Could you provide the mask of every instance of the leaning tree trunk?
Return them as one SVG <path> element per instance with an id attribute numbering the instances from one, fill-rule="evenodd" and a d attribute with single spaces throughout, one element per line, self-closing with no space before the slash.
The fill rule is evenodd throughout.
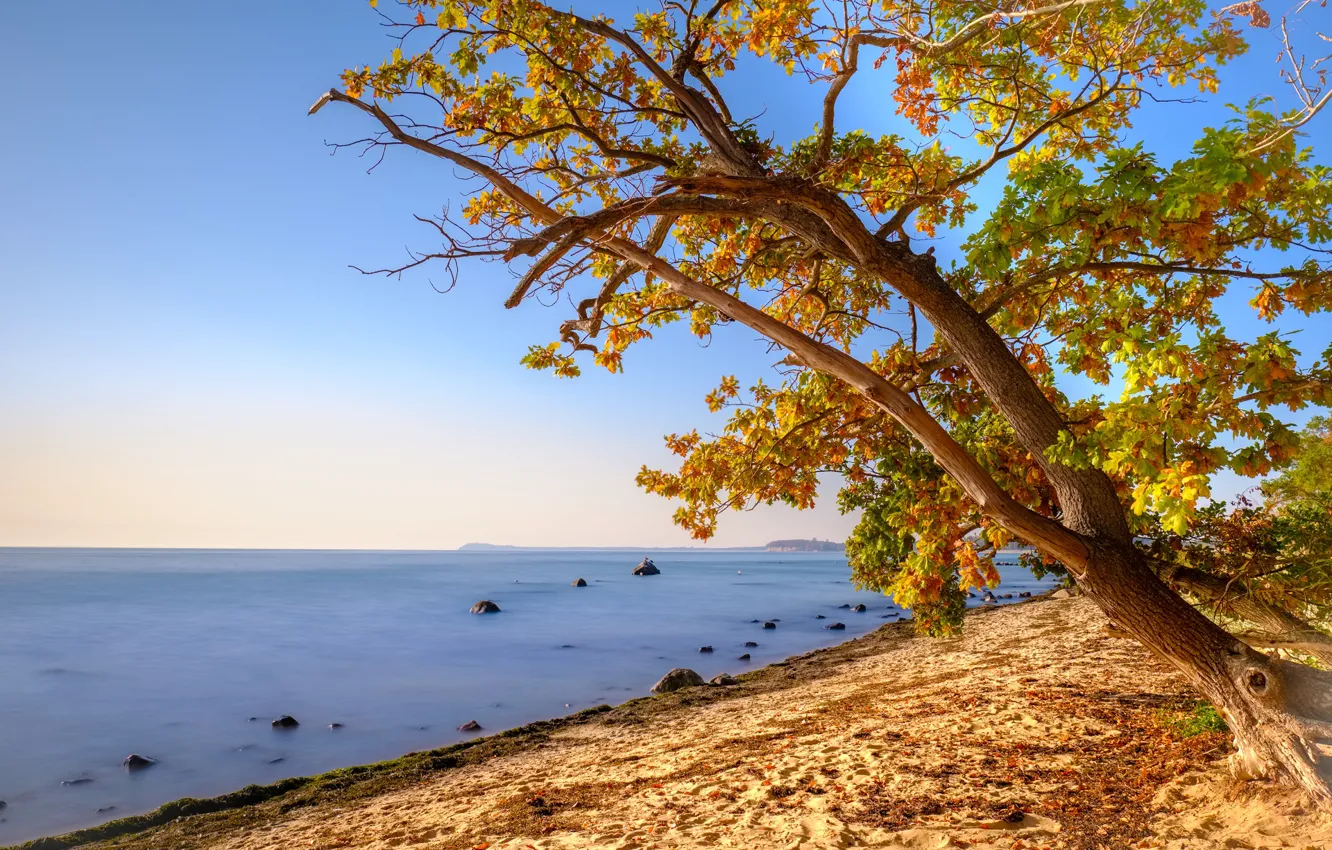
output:
<path id="1" fill-rule="evenodd" d="M 1307 653 L 1332 670 L 1332 637 L 1283 609 L 1269 603 L 1254 595 L 1253 591 L 1238 581 L 1230 581 L 1193 568 L 1179 567 L 1167 574 L 1168 581 L 1196 597 L 1208 608 L 1231 614 L 1258 627 L 1262 633 L 1257 635 L 1246 634 L 1242 636 L 1247 642 L 1268 647 L 1294 649 Z"/>

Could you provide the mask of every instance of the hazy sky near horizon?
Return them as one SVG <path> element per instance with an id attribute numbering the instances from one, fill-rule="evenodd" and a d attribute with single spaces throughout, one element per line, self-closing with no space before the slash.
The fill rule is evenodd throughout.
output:
<path id="1" fill-rule="evenodd" d="M 499 265 L 468 266 L 456 291 L 439 296 L 421 274 L 400 280 L 361 276 L 347 264 L 381 266 L 431 242 L 410 216 L 458 204 L 466 190 L 449 169 L 397 151 L 371 175 L 353 154 L 330 155 L 323 142 L 358 138 L 368 129 L 350 109 L 304 112 L 345 66 L 379 61 L 391 48 L 363 0 L 319 4 L 174 4 L 169 15 L 151 4 L 0 4 L 0 52 L 23 74 L 6 99 L 9 139 L 0 159 L 0 546 L 203 546 L 357 548 L 446 548 L 472 541 L 533 545 L 672 545 L 692 542 L 669 521 L 675 505 L 634 487 L 640 465 L 671 465 L 661 435 L 711 424 L 702 398 L 722 374 L 759 375 L 777 358 L 751 332 L 730 326 L 705 347 L 675 327 L 630 354 L 624 376 L 589 369 L 580 381 L 560 381 L 517 364 L 528 344 L 552 339 L 562 312 L 533 305 L 502 309 L 513 280 Z M 730 78 L 727 95 L 780 139 L 813 126 L 822 89 L 772 75 Z M 764 508 L 723 521 L 716 545 L 753 545 L 775 537 L 844 538 L 855 519 L 837 514 L 830 485 L 816 511 Z M 1182 129 L 1222 121 L 1220 99 L 1158 115 L 1143 132 L 1153 147 L 1178 155 L 1193 137 Z M 881 131 L 891 125 L 890 93 L 857 80 L 844 97 L 842 120 Z M 1225 72 L 1240 83 L 1236 101 L 1276 84 L 1267 46 Z M 1327 345 L 1326 330 L 1300 343 L 1308 355 Z M 577 2 L 585 14 L 610 8 Z M 1235 323 L 1252 321 L 1237 307 Z"/>

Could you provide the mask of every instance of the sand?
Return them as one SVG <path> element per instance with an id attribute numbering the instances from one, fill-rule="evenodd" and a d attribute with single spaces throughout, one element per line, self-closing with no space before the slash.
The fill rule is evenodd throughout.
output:
<path id="1" fill-rule="evenodd" d="M 746 678 L 742 685 L 658 697 L 561 728 L 516 750 L 469 762 L 374 794 L 273 805 L 247 823 L 173 827 L 130 839 L 134 846 L 286 850 L 293 848 L 489 848 L 792 848 L 1171 848 L 1332 848 L 1332 819 L 1303 805 L 1296 794 L 1261 783 L 1238 784 L 1227 775 L 1228 736 L 1212 732 L 1185 738 L 1170 724 L 1198 702 L 1181 680 L 1134 643 L 1102 634 L 1103 619 L 1088 601 L 1076 599 L 1037 601 L 969 617 L 963 637 L 943 641 L 913 638 L 905 628 L 890 629 L 836 651 L 810 654 Z"/>

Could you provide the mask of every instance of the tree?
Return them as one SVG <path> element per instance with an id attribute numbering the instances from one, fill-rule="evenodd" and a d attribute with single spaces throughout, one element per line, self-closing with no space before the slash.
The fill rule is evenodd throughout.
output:
<path id="1" fill-rule="evenodd" d="M 1180 122 L 1193 91 L 1216 92 L 1219 67 L 1246 49 L 1237 15 L 1265 23 L 1256 2 L 1213 13 L 1202 2 L 879 0 L 816 5 L 804 0 L 669 0 L 623 24 L 525 0 L 401 0 L 402 19 L 380 12 L 400 43 L 385 63 L 350 69 L 310 110 L 341 103 L 365 113 L 375 130 L 358 144 L 375 157 L 404 146 L 472 174 L 480 183 L 458 215 L 429 220 L 443 244 L 386 273 L 472 258 L 499 260 L 516 270 L 508 307 L 543 294 L 571 305 L 556 342 L 531 348 L 526 364 L 574 377 L 585 360 L 619 373 L 626 350 L 669 322 L 685 321 L 700 338 L 742 323 L 783 352 L 781 380 L 748 387 L 727 376 L 707 402 L 730 415 L 723 433 L 671 435 L 680 468 L 640 472 L 643 487 L 683 502 L 676 521 L 706 539 L 723 510 L 762 501 L 811 506 L 823 470 L 845 476 L 844 504 L 866 508 L 850 552 L 861 580 L 889 588 L 937 629 L 955 621 L 964 588 L 986 582 L 995 550 L 1016 539 L 1068 572 L 1114 622 L 1176 667 L 1225 712 L 1238 744 L 1237 771 L 1290 780 L 1332 806 L 1331 759 L 1318 748 L 1332 738 L 1332 675 L 1260 653 L 1213 623 L 1158 577 L 1165 568 L 1134 543 L 1153 516 L 1173 534 L 1186 535 L 1218 469 L 1259 475 L 1294 452 L 1295 434 L 1272 410 L 1332 402 L 1327 358 L 1305 363 L 1277 322 L 1331 308 L 1332 176 L 1299 141 L 1309 108 L 1280 114 L 1272 101 L 1247 103 L 1223 126 L 1200 129 L 1189 155 L 1166 163 L 1132 140 L 1132 120 L 1162 101 Z M 776 139 L 758 119 L 734 115 L 723 90 L 774 64 L 822 96 L 821 117 L 811 136 Z M 895 132 L 877 136 L 838 122 L 840 96 L 857 76 L 892 98 Z M 1270 332 L 1246 340 L 1229 336 L 1218 317 L 1218 300 L 1246 286 Z M 1117 398 L 1069 396 L 1056 377 L 1071 372 L 1122 389 Z M 923 242 L 940 231 L 965 236 L 956 262 L 942 267 Z M 974 196 L 981 181 L 1002 181 L 1002 198 L 986 210 Z"/>

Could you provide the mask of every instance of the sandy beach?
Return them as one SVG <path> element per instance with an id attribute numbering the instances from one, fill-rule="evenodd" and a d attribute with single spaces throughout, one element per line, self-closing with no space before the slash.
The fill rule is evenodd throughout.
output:
<path id="1" fill-rule="evenodd" d="M 1103 635 L 1101 616 L 1086 599 L 1047 599 L 968 616 L 964 637 L 942 641 L 914 638 L 908 626 L 889 626 L 866 637 L 747 674 L 735 686 L 698 688 L 599 710 L 379 766 L 344 771 L 252 796 L 261 802 L 221 812 L 176 818 L 162 826 L 83 846 L 255 850 L 302 848 L 515 848 L 852 848 L 1189 848 L 1326 848 L 1332 845 L 1332 818 L 1308 809 L 1297 796 L 1265 784 L 1238 784 L 1227 775 L 1228 736 L 1214 732 L 1185 736 L 1177 726 L 1198 704 L 1183 682 L 1135 644 Z M 75 846 L 48 840 L 33 846 Z"/>

